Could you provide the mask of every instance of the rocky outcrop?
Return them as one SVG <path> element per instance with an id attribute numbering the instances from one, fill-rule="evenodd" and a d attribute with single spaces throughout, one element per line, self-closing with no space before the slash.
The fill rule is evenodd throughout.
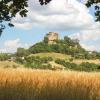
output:
<path id="1" fill-rule="evenodd" d="M 56 40 L 58 40 L 58 37 L 59 39 L 58 33 L 50 32 L 45 36 L 48 38 L 48 44 L 56 44 Z"/>

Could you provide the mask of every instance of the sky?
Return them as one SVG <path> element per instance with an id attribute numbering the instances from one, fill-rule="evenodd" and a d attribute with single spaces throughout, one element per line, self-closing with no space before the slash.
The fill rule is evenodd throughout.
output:
<path id="1" fill-rule="evenodd" d="M 17 48 L 21 47 L 25 48 L 29 48 L 32 45 L 40 41 L 42 41 L 44 36 L 49 32 L 55 32 L 59 33 L 59 37 L 62 38 L 65 36 L 68 36 L 72 38 L 76 38 L 80 40 L 80 42 L 81 46 L 87 50 L 92 51 L 94 51 L 95 50 L 100 52 L 100 22 L 95 22 L 94 17 L 94 10 L 92 6 L 89 10 L 84 4 L 85 1 L 86 3 L 86 0 L 53 0 L 47 5 L 41 6 L 38 1 L 39 0 L 29 0 L 28 5 L 29 3 L 28 12 L 28 16 L 25 18 L 21 18 L 18 14 L 12 21 L 12 22 L 15 26 L 16 27 L 12 28 L 7 27 L 0 38 L 0 53 L 8 52 L 6 53 L 12 53 L 16 52 Z M 82 2 L 79 2 L 80 1 Z"/>

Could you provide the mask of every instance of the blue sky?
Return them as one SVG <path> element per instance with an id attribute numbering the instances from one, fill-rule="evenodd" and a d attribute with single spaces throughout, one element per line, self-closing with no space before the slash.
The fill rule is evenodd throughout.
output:
<path id="1" fill-rule="evenodd" d="M 80 40 L 80 44 L 85 48 L 88 50 L 95 50 L 100 51 L 100 23 L 94 21 L 94 17 L 93 13 L 94 9 L 93 8 L 89 9 L 87 9 L 85 5 L 81 3 L 76 0 L 59 0 L 57 3 L 57 0 L 52 0 L 52 2 L 46 6 L 40 6 L 38 2 L 38 0 L 29 0 L 28 17 L 23 19 L 18 15 L 17 16 L 17 17 L 12 20 L 15 26 L 16 27 L 12 28 L 7 27 L 4 31 L 0 39 L 0 52 L 15 52 L 18 47 L 22 47 L 27 48 L 32 45 L 39 41 L 41 41 L 46 33 L 51 32 L 55 32 L 59 33 L 60 38 L 63 38 L 63 36 L 67 35 L 71 37 L 72 38 L 77 38 Z"/>

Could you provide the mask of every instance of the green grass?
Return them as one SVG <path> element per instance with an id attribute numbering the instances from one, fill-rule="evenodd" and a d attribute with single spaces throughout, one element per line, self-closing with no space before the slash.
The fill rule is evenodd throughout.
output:
<path id="1" fill-rule="evenodd" d="M 55 53 L 53 52 L 51 53 L 42 53 L 32 54 L 29 56 L 38 56 L 42 58 L 43 57 L 52 57 L 54 59 L 52 60 L 58 59 L 65 60 L 69 61 L 70 58 L 73 58 L 69 55 L 59 53 Z M 100 60 L 96 59 L 97 60 L 88 60 L 84 59 L 86 60 L 82 59 L 73 59 L 73 63 L 77 64 L 81 64 L 83 62 L 87 62 L 96 64 L 100 65 Z"/>
<path id="2" fill-rule="evenodd" d="M 62 59 L 67 60 L 72 57 L 70 55 L 60 54 L 62 53 L 57 53 L 51 52 L 53 53 L 42 53 L 32 54 L 29 56 L 33 56 L 46 57 L 52 57 L 54 59 Z"/>

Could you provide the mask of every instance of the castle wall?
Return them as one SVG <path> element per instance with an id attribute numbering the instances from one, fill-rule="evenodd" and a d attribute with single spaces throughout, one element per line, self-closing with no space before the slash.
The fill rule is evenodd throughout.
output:
<path id="1" fill-rule="evenodd" d="M 50 32 L 47 34 L 48 40 L 48 44 L 55 44 L 56 43 L 55 40 L 58 40 L 58 33 Z"/>

